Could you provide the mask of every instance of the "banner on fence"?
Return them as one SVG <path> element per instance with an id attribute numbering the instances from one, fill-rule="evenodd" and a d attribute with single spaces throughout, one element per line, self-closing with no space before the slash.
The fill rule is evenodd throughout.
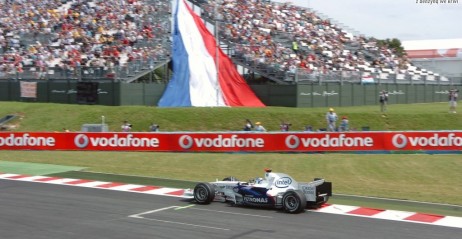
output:
<path id="1" fill-rule="evenodd" d="M 20 84 L 20 96 L 24 98 L 37 98 L 37 82 L 31 82 L 21 81 Z"/>
<path id="2" fill-rule="evenodd" d="M 160 151 L 183 152 L 312 152 L 369 151 L 460 151 L 462 146 L 462 131 L 432 131 L 414 132 L 405 131 L 401 132 L 358 132 L 336 133 L 297 133 L 244 133 L 240 132 L 212 133 L 92 133 L 77 132 L 73 133 L 0 132 L 0 150 L 78 150 L 111 151 Z"/>

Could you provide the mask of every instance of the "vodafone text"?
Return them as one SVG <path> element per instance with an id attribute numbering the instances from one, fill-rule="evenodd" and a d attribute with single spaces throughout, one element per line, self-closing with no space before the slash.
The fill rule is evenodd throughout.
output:
<path id="1" fill-rule="evenodd" d="M 135 137 L 131 134 L 123 135 L 123 136 L 115 134 L 111 137 L 100 137 L 88 136 L 84 134 L 80 134 L 75 137 L 74 142 L 77 147 L 81 148 L 85 148 L 89 144 L 94 147 L 159 147 L 159 139 L 157 138 L 139 137 Z"/>
<path id="2" fill-rule="evenodd" d="M 311 138 L 300 137 L 295 135 L 291 135 L 286 138 L 285 143 L 288 148 L 295 149 L 299 147 L 301 142 L 302 147 L 306 148 L 313 147 L 311 148 L 326 147 L 374 147 L 374 140 L 370 137 L 360 137 L 358 136 L 354 137 L 346 136 L 345 134 L 333 135 L 327 134 L 321 138 L 315 138 L 309 137 Z"/>
<path id="3" fill-rule="evenodd" d="M 418 137 L 406 136 L 402 134 L 397 134 L 393 136 L 392 141 L 393 145 L 398 148 L 403 148 L 408 146 L 408 142 L 412 147 L 426 147 L 428 146 L 439 147 L 462 146 L 462 137 L 457 137 L 454 133 L 450 133 L 446 136 L 441 136 L 437 133 L 435 133 L 431 136 L 426 136 L 428 137 L 422 136 Z"/>
<path id="4" fill-rule="evenodd" d="M 18 136 L 14 134 L 10 134 L 9 136 L 5 137 L 0 137 L 0 146 L 12 146 L 10 147 L 19 146 L 55 146 L 56 141 L 55 138 L 51 137 L 37 137 L 31 136 L 27 133 L 24 134 L 19 136 Z"/>
<path id="5" fill-rule="evenodd" d="M 201 148 L 203 147 L 208 148 L 214 147 L 219 148 L 232 148 L 236 147 L 243 148 L 261 148 L 265 147 L 265 141 L 261 138 L 239 138 L 238 135 L 233 135 L 229 137 L 225 137 L 222 135 L 217 135 L 217 137 L 211 138 L 194 138 L 189 135 L 182 135 L 179 140 L 179 145 L 184 149 L 188 149 L 194 146 Z"/>

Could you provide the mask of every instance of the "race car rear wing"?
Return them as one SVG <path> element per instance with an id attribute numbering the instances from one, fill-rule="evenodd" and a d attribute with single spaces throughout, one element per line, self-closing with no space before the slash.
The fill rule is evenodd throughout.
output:
<path id="1" fill-rule="evenodd" d="M 323 204 L 327 202 L 329 197 L 332 196 L 332 184 L 331 182 L 327 182 L 323 179 L 316 179 L 312 182 L 308 183 L 299 183 L 299 188 L 305 195 L 307 202 L 308 206 L 318 206 Z"/>
<path id="2" fill-rule="evenodd" d="M 318 196 L 332 196 L 332 183 L 330 182 L 324 182 L 323 184 L 316 186 L 316 191 Z"/>

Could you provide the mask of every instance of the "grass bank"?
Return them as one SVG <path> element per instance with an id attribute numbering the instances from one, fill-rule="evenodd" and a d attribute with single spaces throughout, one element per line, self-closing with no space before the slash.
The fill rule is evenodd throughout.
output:
<path id="1" fill-rule="evenodd" d="M 300 131 L 307 125 L 311 125 L 314 129 L 325 128 L 325 114 L 328 108 L 298 108 L 276 107 L 254 108 L 229 108 L 225 107 L 211 108 L 162 108 L 143 106 L 124 106 L 74 105 L 43 103 L 0 102 L 0 117 L 9 114 L 15 114 L 20 116 L 10 124 L 12 131 L 61 131 L 64 127 L 74 131 L 80 131 L 82 124 L 90 123 L 101 123 L 103 115 L 111 131 L 120 131 L 120 127 L 123 121 L 127 120 L 133 124 L 133 131 L 148 131 L 149 125 L 154 122 L 160 125 L 161 131 L 229 131 L 241 130 L 244 125 L 244 120 L 248 118 L 255 122 L 260 121 L 269 131 L 279 131 L 279 126 L 282 120 L 292 124 L 291 130 Z M 339 116 L 348 116 L 352 128 L 360 129 L 364 126 L 368 126 L 372 130 L 457 130 L 462 129 L 462 114 L 449 114 L 447 103 L 431 103 L 427 104 L 399 105 L 390 105 L 388 113 L 383 118 L 378 106 L 344 107 L 334 108 Z"/>

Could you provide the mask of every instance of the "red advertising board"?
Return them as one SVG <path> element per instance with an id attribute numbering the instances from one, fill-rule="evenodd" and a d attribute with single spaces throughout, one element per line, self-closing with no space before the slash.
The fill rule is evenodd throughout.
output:
<path id="1" fill-rule="evenodd" d="M 460 151 L 462 146 L 462 131 L 399 131 L 397 132 L 362 132 L 328 133 L 324 132 L 310 133 L 300 132 L 264 133 L 231 132 L 197 133 L 183 132 L 163 133 L 78 133 L 18 132 L 0 132 L 0 150 L 78 150 L 111 151 L 160 151 L 183 152 L 318 152 L 341 151 L 405 151 L 428 150 Z"/>

